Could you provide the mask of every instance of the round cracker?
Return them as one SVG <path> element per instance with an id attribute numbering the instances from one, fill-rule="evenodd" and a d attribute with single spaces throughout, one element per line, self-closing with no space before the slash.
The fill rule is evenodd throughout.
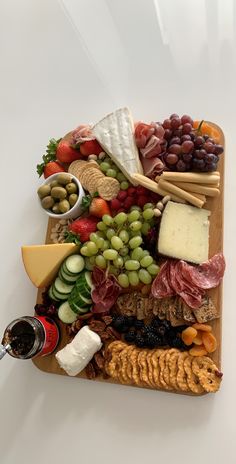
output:
<path id="1" fill-rule="evenodd" d="M 184 369 L 187 375 L 187 383 L 190 389 L 193 393 L 200 394 L 204 392 L 204 389 L 200 383 L 199 378 L 199 377 L 195 375 L 192 369 L 192 362 L 194 358 L 195 357 L 189 356 L 184 359 Z"/>
<path id="2" fill-rule="evenodd" d="M 191 390 L 190 389 L 187 382 L 187 375 L 184 369 L 184 362 L 185 358 L 189 356 L 188 352 L 181 352 L 178 357 L 178 366 L 177 379 L 177 383 L 181 391 L 187 392 Z"/>
<path id="3" fill-rule="evenodd" d="M 117 179 L 110 177 L 105 177 L 99 181 L 97 185 L 97 190 L 99 194 L 100 197 L 107 201 L 109 201 L 115 198 L 118 194 L 120 190 L 120 184 Z"/>

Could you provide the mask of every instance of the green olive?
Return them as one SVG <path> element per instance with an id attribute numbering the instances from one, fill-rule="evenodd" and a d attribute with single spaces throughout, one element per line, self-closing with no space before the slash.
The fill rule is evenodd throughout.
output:
<path id="1" fill-rule="evenodd" d="M 61 187 L 53 187 L 51 191 L 51 195 L 53 198 L 57 198 L 61 200 L 66 198 L 67 196 L 67 190 L 66 192 L 65 188 Z"/>
<path id="2" fill-rule="evenodd" d="M 61 213 L 65 213 L 69 211 L 70 209 L 70 205 L 68 201 L 64 199 L 65 200 L 60 201 L 58 206 L 59 206 L 60 211 Z"/>
<path id="3" fill-rule="evenodd" d="M 65 187 L 68 193 L 71 194 L 77 193 L 77 185 L 73 182 L 69 182 L 71 183 L 68 183 Z"/>
<path id="4" fill-rule="evenodd" d="M 78 199 L 78 195 L 74 193 L 73 193 L 69 195 L 69 203 L 71 206 L 72 207 L 75 205 Z"/>
<path id="5" fill-rule="evenodd" d="M 51 182 L 50 185 L 51 188 L 60 186 L 60 184 L 55 180 Z"/>
<path id="6" fill-rule="evenodd" d="M 50 195 L 51 189 L 49 184 L 45 184 L 45 185 L 40 186 L 37 192 L 39 197 L 41 198 L 39 199 L 41 199 L 49 195 Z"/>
<path id="7" fill-rule="evenodd" d="M 41 204 L 44 209 L 49 209 L 53 207 L 54 205 L 54 200 L 51 196 L 47 196 L 42 199 Z"/>
<path id="8" fill-rule="evenodd" d="M 53 207 L 52 208 L 53 213 L 58 214 L 62 213 L 61 212 L 59 207 L 59 203 L 55 203 Z"/>
<path id="9" fill-rule="evenodd" d="M 58 174 L 57 178 L 56 178 L 58 183 L 64 185 L 65 185 L 71 182 L 72 180 L 72 178 L 70 174 L 66 173 L 60 173 L 62 174 Z"/>

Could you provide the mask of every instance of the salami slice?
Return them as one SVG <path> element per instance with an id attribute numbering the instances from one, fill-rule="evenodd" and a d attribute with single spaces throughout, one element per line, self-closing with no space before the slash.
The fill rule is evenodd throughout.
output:
<path id="1" fill-rule="evenodd" d="M 154 280 L 152 285 L 151 292 L 154 298 L 163 298 L 176 295 L 170 284 L 169 269 L 171 261 L 172 260 L 167 260 L 161 267 L 160 272 Z"/>
<path id="2" fill-rule="evenodd" d="M 222 279 L 224 274 L 225 268 L 225 260 L 223 255 L 224 254 L 220 253 L 215 255 L 208 261 L 198 266 L 193 266 L 181 260 L 181 272 L 184 279 L 185 279 L 194 286 L 198 287 L 200 289 L 209 289 L 218 286 Z"/>

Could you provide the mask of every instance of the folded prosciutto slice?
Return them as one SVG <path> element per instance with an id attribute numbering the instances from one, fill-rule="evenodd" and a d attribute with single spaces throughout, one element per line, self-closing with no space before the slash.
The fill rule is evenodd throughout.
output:
<path id="1" fill-rule="evenodd" d="M 144 175 L 150 178 L 155 179 L 156 176 L 161 174 L 165 166 L 161 159 L 157 157 L 153 158 L 145 158 L 145 157 L 141 155 L 140 159 L 143 167 Z"/>

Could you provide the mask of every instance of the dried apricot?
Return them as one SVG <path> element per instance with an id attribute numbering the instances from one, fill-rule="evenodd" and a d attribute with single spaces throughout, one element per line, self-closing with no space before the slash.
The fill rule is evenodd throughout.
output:
<path id="1" fill-rule="evenodd" d="M 203 344 L 208 353 L 212 353 L 216 350 L 217 346 L 217 341 L 215 337 L 212 333 L 208 332 L 204 332 L 203 334 L 202 332 L 202 338 Z"/>
<path id="2" fill-rule="evenodd" d="M 182 339 L 185 344 L 185 345 L 190 346 L 193 342 L 194 339 L 197 335 L 197 330 L 191 326 L 192 327 L 187 327 L 187 328 L 183 330 L 181 335 Z"/>
<path id="3" fill-rule="evenodd" d="M 202 337 L 202 332 L 198 331 L 197 334 L 198 335 L 194 338 L 193 343 L 196 345 L 201 345 L 203 344 Z"/>
<path id="4" fill-rule="evenodd" d="M 196 345 L 189 350 L 189 354 L 193 356 L 203 356 L 207 354 L 207 352 L 204 345 Z"/>
<path id="5" fill-rule="evenodd" d="M 212 331 L 212 327 L 209 325 L 200 323 L 196 323 L 191 326 L 197 330 L 199 330 L 205 332 L 210 332 Z"/>

